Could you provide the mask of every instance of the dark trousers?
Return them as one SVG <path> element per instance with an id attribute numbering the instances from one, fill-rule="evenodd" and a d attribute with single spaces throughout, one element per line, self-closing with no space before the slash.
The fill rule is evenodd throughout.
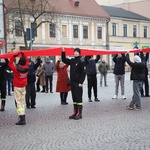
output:
<path id="1" fill-rule="evenodd" d="M 68 96 L 68 92 L 60 92 L 61 103 L 66 102 L 67 96 Z"/>
<path id="2" fill-rule="evenodd" d="M 40 79 L 39 77 L 36 84 L 37 87 L 36 91 L 39 92 L 40 90 Z"/>
<path id="3" fill-rule="evenodd" d="M 93 88 L 94 93 L 94 97 L 97 98 L 97 79 L 96 75 L 94 76 L 87 76 L 88 88 L 88 98 L 91 99 L 91 95 L 92 89 Z"/>
<path id="4" fill-rule="evenodd" d="M 145 79 L 143 82 L 143 83 L 145 90 L 145 96 L 148 96 L 149 94 L 149 85 L 148 76 L 146 74 Z M 144 95 L 144 92 L 143 87 L 142 85 L 141 94 L 142 95 Z"/>
<path id="5" fill-rule="evenodd" d="M 6 98 L 6 80 L 2 80 L 4 81 L 0 81 L 0 86 L 1 96 L 1 100 L 7 99 Z"/>
<path id="6" fill-rule="evenodd" d="M 35 84 L 36 83 L 28 83 L 26 87 L 26 106 L 28 106 L 26 107 L 33 106 L 37 103 L 35 101 L 36 97 Z M 31 101 L 30 102 L 30 100 L 31 100 Z"/>
<path id="7" fill-rule="evenodd" d="M 78 105 L 82 105 L 82 97 L 83 91 L 82 87 L 79 87 L 78 84 L 79 83 L 71 82 L 71 91 L 73 102 L 73 103 Z"/>
<path id="8" fill-rule="evenodd" d="M 46 90 L 48 93 L 48 84 L 50 81 L 50 92 L 52 92 L 52 86 L 53 76 L 51 75 L 47 76 L 45 76 L 46 84 Z"/>
<path id="9" fill-rule="evenodd" d="M 12 83 L 12 81 L 13 80 L 9 79 L 7 81 L 8 94 L 9 96 L 11 93 L 11 89 L 13 93 L 14 90 L 14 87 Z"/>

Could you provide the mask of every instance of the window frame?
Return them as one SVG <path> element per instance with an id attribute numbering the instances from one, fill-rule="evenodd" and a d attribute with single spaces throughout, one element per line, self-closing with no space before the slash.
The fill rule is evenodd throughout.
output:
<path id="1" fill-rule="evenodd" d="M 123 24 L 123 36 L 126 37 L 127 37 L 127 24 Z"/>
<path id="2" fill-rule="evenodd" d="M 117 24 L 116 23 L 112 23 L 112 36 L 116 36 L 116 32 Z"/>
<path id="3" fill-rule="evenodd" d="M 50 23 L 49 26 L 49 37 L 51 38 L 55 38 L 56 36 L 56 32 L 55 23 Z"/>
<path id="4" fill-rule="evenodd" d="M 83 39 L 88 39 L 88 26 L 87 25 L 83 25 Z"/>
<path id="5" fill-rule="evenodd" d="M 22 30 L 22 28 L 20 20 L 16 20 L 15 23 L 15 36 L 22 36 L 23 35 Z"/>
<path id="6" fill-rule="evenodd" d="M 73 38 L 79 38 L 79 29 L 78 25 L 74 24 L 73 27 Z M 75 28 L 76 27 L 78 28 Z"/>

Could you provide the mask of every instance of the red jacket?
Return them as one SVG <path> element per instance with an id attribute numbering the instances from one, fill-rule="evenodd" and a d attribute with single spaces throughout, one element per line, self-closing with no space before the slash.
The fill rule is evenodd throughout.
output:
<path id="1" fill-rule="evenodd" d="M 27 84 L 27 76 L 28 72 L 24 73 L 22 73 L 18 71 L 17 72 L 17 68 L 15 64 L 14 63 L 15 58 L 13 55 L 10 59 L 9 63 L 8 64 L 8 65 L 12 70 L 14 73 L 14 77 L 13 84 L 16 88 L 17 87 L 21 88 L 26 86 Z M 26 60 L 26 64 L 23 66 L 21 66 L 19 65 L 20 68 L 25 68 L 23 69 L 28 68 L 29 62 L 27 57 L 25 56 L 24 56 Z"/>
<path id="2" fill-rule="evenodd" d="M 68 74 L 67 69 L 68 65 L 64 65 L 63 69 L 62 67 L 61 69 L 59 65 L 60 63 L 58 60 L 56 64 L 57 76 L 57 81 L 56 88 L 56 92 L 67 92 L 71 90 L 70 86 L 67 85 Z"/>

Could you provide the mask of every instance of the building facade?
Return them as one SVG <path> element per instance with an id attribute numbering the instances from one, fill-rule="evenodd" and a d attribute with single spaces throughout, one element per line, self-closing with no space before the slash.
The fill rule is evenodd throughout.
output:
<path id="1" fill-rule="evenodd" d="M 109 21 L 110 17 L 95 1 L 91 0 L 89 0 L 88 4 L 86 0 L 83 0 L 79 1 L 78 6 L 76 6 L 76 0 L 62 0 L 57 2 L 55 6 L 56 10 L 55 14 L 53 16 L 54 20 L 50 23 L 44 23 L 40 26 L 37 28 L 36 33 L 32 47 L 32 49 L 37 49 L 53 47 L 57 47 L 61 46 L 66 47 L 76 47 L 94 49 L 106 49 L 106 44 L 105 46 L 107 34 L 107 25 Z M 16 22 L 9 22 L 9 28 L 13 28 L 15 29 L 13 33 L 7 35 L 7 50 L 8 52 L 12 51 L 13 47 L 12 43 L 15 42 L 16 46 L 15 50 L 18 50 L 24 47 L 24 41 L 23 34 L 17 29 L 19 29 L 19 25 L 16 20 Z M 33 20 L 29 15 L 25 14 L 24 16 L 25 24 L 25 28 L 32 28 L 32 24 Z M 38 22 L 44 22 L 44 21 L 49 19 L 49 15 L 45 14 L 38 19 Z M 13 15 L 9 14 L 9 20 L 13 20 Z"/>

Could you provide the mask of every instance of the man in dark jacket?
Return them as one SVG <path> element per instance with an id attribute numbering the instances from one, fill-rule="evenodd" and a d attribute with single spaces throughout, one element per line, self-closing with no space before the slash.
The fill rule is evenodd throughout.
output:
<path id="1" fill-rule="evenodd" d="M 121 91 L 122 99 L 126 99 L 125 94 L 124 96 L 125 89 L 124 85 L 125 75 L 125 63 L 126 59 L 124 54 L 116 54 L 113 58 L 113 60 L 115 64 L 114 68 L 114 72 L 113 72 L 115 76 L 115 96 L 111 99 L 116 99 L 118 97 L 118 93 L 119 83 L 120 82 L 121 87 Z"/>
<path id="2" fill-rule="evenodd" d="M 35 63 L 29 59 L 29 66 L 28 70 L 29 69 L 27 77 L 27 81 L 26 92 L 26 106 L 29 110 L 30 106 L 31 108 L 35 108 L 36 100 L 36 93 L 35 88 L 36 74 L 36 70 L 40 64 L 41 62 L 41 60 L 39 56 L 37 59 L 37 62 Z M 31 97 L 31 101 L 30 103 L 30 99 Z"/>
<path id="3" fill-rule="evenodd" d="M 92 102 L 91 97 L 91 91 L 93 86 L 94 95 L 96 103 L 97 102 L 101 101 L 97 98 L 97 73 L 96 64 L 99 60 L 100 58 L 99 54 L 96 58 L 95 60 L 93 56 L 87 56 L 85 57 L 86 69 L 87 78 L 88 88 L 88 94 L 89 102 Z"/>
<path id="4" fill-rule="evenodd" d="M 128 107 L 129 110 L 133 110 L 134 109 L 134 105 L 136 110 L 140 110 L 141 108 L 141 96 L 140 91 L 142 87 L 142 83 L 145 78 L 145 66 L 143 62 L 141 62 L 141 58 L 137 55 L 134 56 L 134 63 L 130 61 L 129 56 L 129 51 L 126 56 L 127 62 L 132 68 L 131 71 L 130 79 L 133 80 L 133 94 L 132 101 L 131 101 L 129 106 Z"/>
<path id="5" fill-rule="evenodd" d="M 1 98 L 1 111 L 4 111 L 5 110 L 6 96 L 6 81 L 5 74 L 5 70 L 8 66 L 8 59 L 5 59 L 5 62 L 0 62 L 0 84 Z"/>
<path id="6" fill-rule="evenodd" d="M 71 59 L 67 58 L 66 57 L 65 51 L 66 50 L 62 49 L 62 53 L 61 58 L 62 56 L 62 61 L 66 64 L 70 65 L 70 70 L 71 90 L 73 101 L 74 108 L 74 112 L 73 115 L 70 116 L 69 119 L 73 119 L 77 120 L 82 118 L 82 111 L 83 105 L 82 101 L 83 87 L 83 83 L 85 79 L 86 74 L 85 71 L 85 64 L 84 59 L 81 58 L 80 54 L 80 50 L 79 48 L 75 48 L 74 51 L 74 58 Z"/>

